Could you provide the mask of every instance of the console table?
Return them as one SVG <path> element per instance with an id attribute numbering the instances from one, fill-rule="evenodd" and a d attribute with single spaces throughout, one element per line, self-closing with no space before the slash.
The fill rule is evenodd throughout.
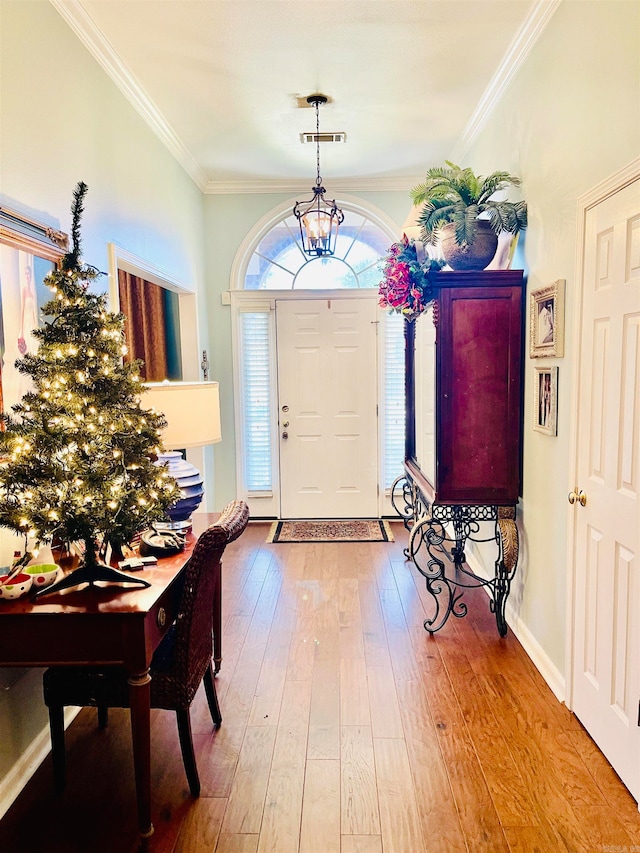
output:
<path id="1" fill-rule="evenodd" d="M 490 607 L 495 616 L 499 634 L 504 637 L 507 632 L 505 609 L 518 558 L 519 546 L 518 532 L 515 522 L 515 507 L 504 507 L 485 505 L 447 505 L 432 502 L 432 495 L 420 474 L 407 462 L 404 474 L 395 481 L 392 488 L 392 502 L 410 534 L 409 543 L 405 553 L 425 579 L 427 591 L 432 595 L 435 606 L 435 616 L 424 621 L 424 629 L 433 634 L 444 626 L 450 615 L 461 618 L 467 614 L 467 607 L 462 599 L 464 588 L 483 587 L 490 593 Z M 481 578 L 472 571 L 466 562 L 465 547 L 467 542 L 495 542 L 497 551 L 493 578 Z M 447 566 L 452 567 L 447 575 Z"/>

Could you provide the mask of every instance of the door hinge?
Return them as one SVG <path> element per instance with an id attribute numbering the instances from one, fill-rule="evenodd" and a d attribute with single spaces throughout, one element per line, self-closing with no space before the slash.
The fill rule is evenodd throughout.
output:
<path id="1" fill-rule="evenodd" d="M 638 725 L 640 728 L 640 701 L 639 699 L 638 708 Z"/>

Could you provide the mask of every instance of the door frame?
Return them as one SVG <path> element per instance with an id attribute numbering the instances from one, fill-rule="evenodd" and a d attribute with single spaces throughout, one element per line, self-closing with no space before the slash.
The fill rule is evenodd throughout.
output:
<path id="1" fill-rule="evenodd" d="M 579 411 L 580 395 L 580 377 L 582 358 L 583 292 L 584 256 L 587 214 L 594 207 L 640 178 L 640 157 L 612 175 L 578 198 L 577 207 L 577 230 L 573 322 L 572 331 L 575 356 L 573 360 L 570 411 Z M 567 505 L 567 562 L 565 656 L 565 705 L 573 711 L 574 654 L 575 636 L 575 593 L 576 577 L 575 556 L 577 529 L 577 516 L 574 507 Z M 578 423 L 575 417 L 571 424 L 569 452 L 569 480 L 567 484 L 567 494 L 576 486 L 578 465 Z"/>
<path id="2" fill-rule="evenodd" d="M 381 386 L 378 365 L 380 353 L 378 328 L 381 321 L 380 313 L 377 307 L 377 299 L 355 298 L 349 298 L 349 290 L 339 290 L 340 298 L 330 297 L 317 297 L 313 300 L 311 296 L 306 295 L 304 300 L 276 300 L 275 320 L 276 330 L 276 370 L 277 380 L 276 384 L 278 419 L 278 426 L 277 435 L 280 489 L 280 518 L 289 519 L 298 517 L 307 518 L 368 518 L 380 513 L 380 473 L 381 460 L 380 456 L 381 440 L 379 418 L 378 413 L 380 408 L 381 396 L 384 386 Z M 293 303 L 295 312 L 299 312 L 304 304 L 309 300 L 315 303 L 321 303 L 329 315 L 335 316 L 333 312 L 339 310 L 334 303 L 350 302 L 354 311 L 359 314 L 358 323 L 364 322 L 363 334 L 367 339 L 365 344 L 367 357 L 362 365 L 366 372 L 369 366 L 369 355 L 375 360 L 374 368 L 375 386 L 373 399 L 369 397 L 368 404 L 375 403 L 375 411 L 371 413 L 372 421 L 373 435 L 367 434 L 366 442 L 373 440 L 372 449 L 375 456 L 375 483 L 371 484 L 372 488 L 372 494 L 368 495 L 363 491 L 368 507 L 374 512 L 364 515 L 352 512 L 353 507 L 349 507 L 349 514 L 344 515 L 344 508 L 338 511 L 333 507 L 330 514 L 315 515 L 307 515 L 303 512 L 300 516 L 285 514 L 283 510 L 284 503 L 291 504 L 291 498 L 295 491 L 290 491 L 286 501 L 284 494 L 284 473 L 292 474 L 291 461 L 283 468 L 283 443 L 279 439 L 282 429 L 280 420 L 282 416 L 280 407 L 283 400 L 281 396 L 282 390 L 280 368 L 284 369 L 291 351 L 288 345 L 293 344 L 293 340 L 284 346 L 284 360 L 280 356 L 280 333 L 286 334 L 284 326 L 279 326 L 279 311 L 285 312 L 288 307 Z M 368 330 L 368 324 L 374 325 L 374 329 Z M 372 479 L 370 470 L 368 480 Z M 339 497 L 335 495 L 335 499 L 339 501 Z M 364 333 L 364 327 L 369 331 Z M 370 320 L 373 315 L 374 319 Z"/>
<path id="3" fill-rule="evenodd" d="M 236 493 L 249 502 L 253 517 L 281 518 L 280 493 L 280 446 L 277 429 L 273 431 L 272 449 L 273 467 L 273 493 L 256 494 L 253 498 L 247 494 L 244 484 L 243 439 L 239 426 L 243 416 L 238 391 L 240 387 L 240 314 L 245 311 L 270 311 L 272 343 L 270 354 L 274 368 L 274 385 L 272 389 L 272 416 L 277 418 L 277 401 L 278 397 L 275 328 L 275 309 L 277 301 L 302 301 L 328 299 L 335 301 L 349 299 L 378 300 L 378 292 L 374 289 L 353 290 L 349 289 L 311 290 L 230 291 L 233 333 L 232 337 L 235 421 L 236 425 Z M 384 387 L 384 336 L 379 325 L 377 339 L 378 365 L 376 374 L 378 411 L 377 425 L 378 515 L 395 515 L 389 498 L 385 493 L 383 482 L 384 455 L 383 451 L 384 433 L 382 427 L 385 402 L 381 395 Z M 379 321 L 384 322 L 384 312 L 378 308 Z M 268 511 L 260 512 L 260 503 L 270 507 Z"/>

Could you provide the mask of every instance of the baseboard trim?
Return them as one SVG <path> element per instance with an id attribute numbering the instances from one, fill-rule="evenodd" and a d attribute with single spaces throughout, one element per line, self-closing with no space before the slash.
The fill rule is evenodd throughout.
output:
<path id="1" fill-rule="evenodd" d="M 507 604 L 505 614 L 507 625 L 511 629 L 536 668 L 540 673 L 549 687 L 560 702 L 564 703 L 566 699 L 566 683 L 564 677 L 541 646 L 538 641 L 507 599 Z M 467 551 L 465 555 L 468 563 L 473 572 L 479 576 L 486 579 L 487 575 L 475 555 Z M 484 589 L 490 595 L 489 588 Z"/>
<path id="2" fill-rule="evenodd" d="M 519 616 L 507 604 L 506 613 L 506 619 L 509 626 L 536 668 L 540 673 L 549 687 L 560 702 L 564 703 L 566 698 L 566 684 L 565 679 L 540 645 L 529 629 Z"/>
<path id="3" fill-rule="evenodd" d="M 50 751 L 50 734 L 48 724 L 34 739 L 6 775 L 0 782 L 0 819 L 4 816 Z M 81 709 L 77 707 L 67 707 L 65 711 L 65 729 L 69 725 Z"/>

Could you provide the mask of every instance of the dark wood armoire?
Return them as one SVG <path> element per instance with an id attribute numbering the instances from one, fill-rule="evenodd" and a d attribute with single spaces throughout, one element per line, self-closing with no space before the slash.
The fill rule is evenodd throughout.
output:
<path id="1" fill-rule="evenodd" d="M 435 275 L 435 298 L 432 311 L 405 324 L 406 360 L 406 410 L 407 414 L 405 476 L 401 480 L 405 506 L 399 510 L 411 532 L 409 554 L 425 578 L 436 602 L 436 616 L 424 623 L 428 631 L 440 630 L 450 615 L 463 616 L 467 608 L 459 603 L 460 589 L 475 577 L 466 563 L 465 542 L 495 540 L 499 551 L 494 577 L 474 579 L 488 588 L 501 635 L 506 633 L 504 610 L 517 559 L 518 546 L 515 511 L 522 485 L 524 287 L 522 270 L 469 272 L 441 272 Z M 416 324 L 433 323 L 436 332 L 431 338 L 432 353 L 425 361 L 429 369 L 416 370 Z M 424 401 L 431 398 L 431 429 L 425 427 Z M 454 565 L 454 576 L 447 577 L 443 548 Z M 459 583 L 458 571 L 463 570 L 466 583 Z M 487 535 L 485 521 L 494 526 Z"/>

